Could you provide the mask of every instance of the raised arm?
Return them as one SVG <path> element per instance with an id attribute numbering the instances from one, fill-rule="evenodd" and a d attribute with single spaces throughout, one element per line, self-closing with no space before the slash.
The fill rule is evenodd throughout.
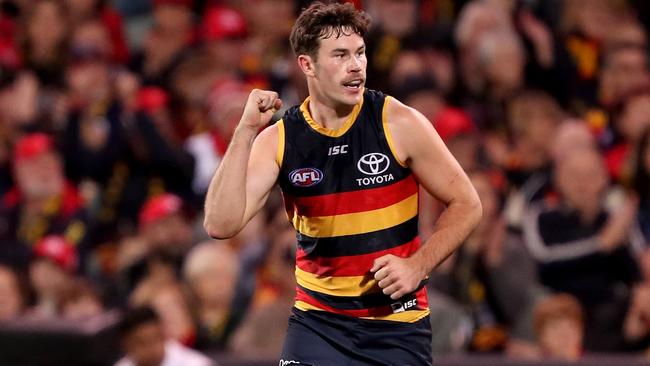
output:
<path id="1" fill-rule="evenodd" d="M 398 158 L 408 165 L 426 191 L 443 203 L 446 207 L 436 222 L 432 235 L 420 249 L 409 258 L 401 258 L 389 255 L 376 259 L 372 270 L 384 293 L 396 299 L 413 291 L 426 276 L 458 248 L 479 222 L 482 214 L 482 208 L 478 195 L 467 176 L 458 163 L 448 150 L 429 121 L 421 113 L 391 98 L 387 107 L 387 125 L 394 142 L 394 151 Z"/>
<path id="2" fill-rule="evenodd" d="M 263 206 L 279 174 L 279 167 L 276 161 L 276 153 L 278 145 L 278 125 L 269 126 L 257 136 L 259 129 L 268 124 L 275 111 L 281 107 L 281 101 L 275 92 L 254 89 L 249 96 L 241 119 L 236 129 L 229 147 L 217 171 L 212 179 L 206 196 L 204 228 L 211 237 L 221 239 L 235 236 Z"/>

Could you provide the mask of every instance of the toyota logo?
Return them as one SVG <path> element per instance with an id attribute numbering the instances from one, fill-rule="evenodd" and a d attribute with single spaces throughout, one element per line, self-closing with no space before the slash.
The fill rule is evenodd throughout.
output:
<path id="1" fill-rule="evenodd" d="M 390 162 L 389 158 L 385 155 L 380 153 L 370 153 L 361 157 L 358 162 L 357 166 L 359 170 L 363 173 L 367 175 L 376 175 L 380 174 L 384 172 L 389 168 Z"/>

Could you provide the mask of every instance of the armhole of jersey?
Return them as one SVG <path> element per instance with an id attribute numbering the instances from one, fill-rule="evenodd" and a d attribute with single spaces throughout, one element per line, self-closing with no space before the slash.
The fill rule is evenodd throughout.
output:
<path id="1" fill-rule="evenodd" d="M 391 98 L 393 97 L 387 96 L 386 95 L 382 109 L 382 125 L 386 139 L 392 154 L 395 159 L 402 167 L 406 168 L 407 164 L 400 159 L 397 155 L 393 139 L 390 131 L 387 124 L 387 107 Z"/>
<path id="2" fill-rule="evenodd" d="M 276 155 L 276 164 L 277 162 L 279 168 L 283 167 L 282 166 L 285 146 L 285 135 L 284 124 L 283 119 L 281 119 L 277 122 L 278 134 L 278 145 Z"/>

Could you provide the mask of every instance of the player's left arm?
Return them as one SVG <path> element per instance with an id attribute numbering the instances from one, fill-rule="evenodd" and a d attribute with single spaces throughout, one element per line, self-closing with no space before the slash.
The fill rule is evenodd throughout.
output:
<path id="1" fill-rule="evenodd" d="M 479 197 L 469 179 L 459 164 L 449 151 L 427 118 L 416 110 L 405 105 L 392 98 L 388 103 L 386 114 L 388 132 L 392 137 L 392 148 L 398 159 L 407 164 L 423 187 L 433 196 L 444 204 L 446 208 L 436 222 L 432 236 L 426 241 L 418 251 L 408 258 L 402 258 L 392 255 L 386 255 L 376 259 L 371 270 L 383 291 L 393 299 L 397 299 L 415 290 L 426 276 L 456 250 L 479 222 L 482 214 L 482 209 Z"/>

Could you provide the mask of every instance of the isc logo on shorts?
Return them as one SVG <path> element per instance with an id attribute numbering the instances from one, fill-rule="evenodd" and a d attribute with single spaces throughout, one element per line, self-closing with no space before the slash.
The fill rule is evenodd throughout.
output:
<path id="1" fill-rule="evenodd" d="M 285 360 L 281 359 L 279 362 L 279 366 L 299 365 L 310 366 L 312 365 L 305 364 L 298 361 L 290 360 Z"/>
<path id="2" fill-rule="evenodd" d="M 315 185 L 321 182 L 324 176 L 322 172 L 318 169 L 314 168 L 300 168 L 292 171 L 289 175 L 289 179 L 294 186 L 301 187 L 307 187 Z"/>
<path id="3" fill-rule="evenodd" d="M 400 302 L 392 303 L 391 306 L 393 313 L 396 313 L 403 312 L 417 306 L 417 299 L 414 298 L 405 302 Z"/>

